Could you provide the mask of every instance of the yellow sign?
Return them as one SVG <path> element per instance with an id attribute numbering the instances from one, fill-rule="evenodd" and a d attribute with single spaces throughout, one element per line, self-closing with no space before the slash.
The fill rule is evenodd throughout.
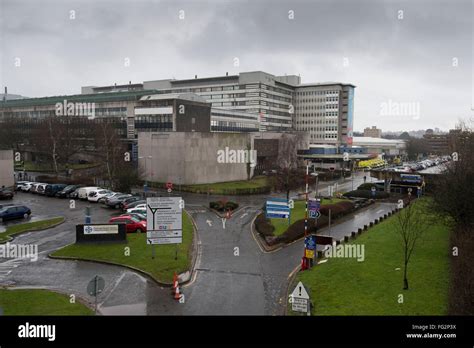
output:
<path id="1" fill-rule="evenodd" d="M 306 249 L 305 250 L 305 257 L 308 258 L 314 259 L 315 254 L 314 250 Z"/>

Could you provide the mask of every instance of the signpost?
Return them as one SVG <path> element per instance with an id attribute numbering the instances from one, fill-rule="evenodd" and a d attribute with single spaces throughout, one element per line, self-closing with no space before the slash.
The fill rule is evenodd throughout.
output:
<path id="1" fill-rule="evenodd" d="M 155 255 L 154 245 L 157 244 L 161 245 L 166 244 L 178 244 L 182 243 L 182 216 L 181 197 L 151 197 L 147 199 L 147 244 L 152 245 L 152 259 Z"/>
<path id="2" fill-rule="evenodd" d="M 310 314 L 309 295 L 304 286 L 300 281 L 295 288 L 290 296 L 290 302 L 292 305 L 292 311 L 297 312 L 307 313 L 308 317 Z"/>
<path id="3" fill-rule="evenodd" d="M 101 277 L 97 275 L 88 283 L 87 289 L 87 293 L 91 296 L 95 297 L 95 311 L 97 314 L 97 299 L 99 294 L 102 293 L 105 287 L 105 280 Z"/>
<path id="4" fill-rule="evenodd" d="M 271 198 L 266 200 L 266 218 L 281 218 L 288 219 L 289 224 L 290 224 L 291 217 L 290 208 L 289 202 L 285 199 Z"/>
<path id="5" fill-rule="evenodd" d="M 320 207 L 320 201 L 316 200 L 310 200 L 309 199 L 308 204 L 309 217 L 312 218 L 318 219 L 320 216 L 321 215 L 319 211 Z"/>

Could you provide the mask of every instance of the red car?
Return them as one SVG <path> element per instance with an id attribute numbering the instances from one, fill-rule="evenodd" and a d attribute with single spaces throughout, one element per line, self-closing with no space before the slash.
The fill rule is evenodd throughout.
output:
<path id="1" fill-rule="evenodd" d="M 110 218 L 109 223 L 117 224 L 121 224 L 121 223 L 126 225 L 126 231 L 127 233 L 134 232 L 138 233 L 142 232 L 146 232 L 146 221 L 138 219 L 138 218 L 132 215 L 121 215 L 121 216 Z"/>

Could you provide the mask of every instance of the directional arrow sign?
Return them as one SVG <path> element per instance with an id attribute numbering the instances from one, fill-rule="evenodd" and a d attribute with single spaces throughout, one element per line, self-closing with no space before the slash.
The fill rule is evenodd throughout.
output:
<path id="1" fill-rule="evenodd" d="M 210 220 L 206 220 L 206 222 L 211 228 L 212 224 L 212 221 Z"/>
<path id="2" fill-rule="evenodd" d="M 241 218 L 240 216 L 241 219 L 248 215 L 248 213 L 244 213 L 245 214 L 242 214 Z"/>

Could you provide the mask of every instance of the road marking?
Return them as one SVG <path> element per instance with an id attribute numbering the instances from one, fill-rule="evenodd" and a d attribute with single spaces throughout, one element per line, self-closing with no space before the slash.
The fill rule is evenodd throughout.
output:
<path id="1" fill-rule="evenodd" d="M 241 219 L 248 215 L 248 213 L 244 213 L 245 214 L 242 214 L 241 218 L 240 216 Z"/>
<path id="2" fill-rule="evenodd" d="M 375 212 L 378 214 L 379 214 L 385 211 L 382 209 L 379 210 Z"/>
<path id="3" fill-rule="evenodd" d="M 212 226 L 212 221 L 210 220 L 206 220 L 206 222 L 211 228 Z"/>
<path id="4" fill-rule="evenodd" d="M 223 229 L 225 229 L 226 220 L 228 220 L 226 218 L 222 218 Z"/>

